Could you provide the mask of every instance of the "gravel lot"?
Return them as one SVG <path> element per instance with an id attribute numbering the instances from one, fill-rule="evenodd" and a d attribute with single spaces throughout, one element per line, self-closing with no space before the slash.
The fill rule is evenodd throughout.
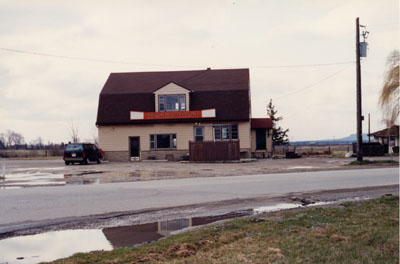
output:
<path id="1" fill-rule="evenodd" d="M 228 176 L 234 176 L 258 174 L 282 173 L 316 171 L 370 168 L 374 166 L 349 166 L 348 164 L 355 159 L 352 158 L 303 158 L 299 159 L 262 159 L 250 162 L 236 163 L 199 163 L 150 161 L 142 162 L 103 162 L 102 164 L 76 165 L 66 166 L 62 159 L 45 160 L 13 159 L 4 159 L 0 160 L 0 177 L 6 176 L 0 179 L 0 189 L 22 188 L 40 186 L 51 186 L 89 184 L 101 184 L 119 182 L 125 182 L 168 179 L 203 177 Z M 389 159 L 386 157 L 378 157 L 372 159 Z M 386 166 L 394 166 L 392 165 L 379 165 L 379 167 Z M 398 161 L 398 157 L 393 158 Z"/>

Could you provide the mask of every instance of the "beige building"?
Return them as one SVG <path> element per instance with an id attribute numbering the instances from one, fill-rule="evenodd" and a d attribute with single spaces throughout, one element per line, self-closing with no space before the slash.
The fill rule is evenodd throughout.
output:
<path id="1" fill-rule="evenodd" d="M 99 137 L 99 144 L 105 153 L 105 159 L 115 161 L 158 159 L 177 160 L 188 159 L 190 155 L 190 146 L 194 141 L 201 146 L 202 142 L 209 142 L 208 146 L 227 144 L 234 142 L 239 143 L 240 157 L 248 157 L 252 156 L 266 157 L 272 148 L 270 133 L 272 126 L 270 119 L 251 119 L 250 100 L 249 73 L 248 69 L 213 70 L 209 69 L 198 71 L 156 72 L 111 73 L 100 94 L 97 122 Z M 212 151 L 222 151 L 226 148 L 217 147 Z"/>

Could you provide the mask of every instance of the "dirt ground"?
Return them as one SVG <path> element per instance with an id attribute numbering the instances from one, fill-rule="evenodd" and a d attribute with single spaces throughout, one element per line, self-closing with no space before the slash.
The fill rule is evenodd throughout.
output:
<path id="1" fill-rule="evenodd" d="M 101 164 L 92 163 L 88 165 L 74 165 L 66 166 L 61 159 L 46 160 L 12 159 L 0 159 L 0 189 L 21 188 L 40 186 L 58 186 L 74 184 L 101 184 L 119 182 L 126 182 L 182 178 L 234 176 L 257 174 L 286 173 L 331 170 L 342 170 L 389 166 L 399 166 L 384 164 L 379 165 L 357 166 L 352 166 L 348 165 L 354 158 L 320 158 L 314 158 L 288 159 L 261 159 L 249 162 L 233 163 L 199 163 L 177 162 L 144 161 L 140 162 L 104 162 Z M 385 159 L 391 159 L 387 157 L 368 158 L 372 160 Z M 393 159 L 399 161 L 398 156 Z"/>

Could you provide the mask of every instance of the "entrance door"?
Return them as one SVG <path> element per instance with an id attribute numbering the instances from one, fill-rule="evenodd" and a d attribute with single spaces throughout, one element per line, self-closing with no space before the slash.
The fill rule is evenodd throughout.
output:
<path id="1" fill-rule="evenodd" d="M 140 138 L 138 137 L 131 137 L 129 138 L 130 144 L 130 155 L 131 159 L 133 157 L 138 160 L 140 156 Z"/>
<path id="2" fill-rule="evenodd" d="M 266 129 L 256 129 L 256 150 L 266 150 Z"/>

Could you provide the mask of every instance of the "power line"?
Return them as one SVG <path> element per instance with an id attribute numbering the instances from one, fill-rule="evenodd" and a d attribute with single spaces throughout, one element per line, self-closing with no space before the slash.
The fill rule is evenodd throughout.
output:
<path id="1" fill-rule="evenodd" d="M 72 56 L 58 55 L 46 53 L 28 51 L 5 48 L 0 48 L 2 50 L 6 51 L 19 53 L 33 55 L 51 57 L 66 59 L 76 60 L 87 61 L 104 63 L 121 64 L 130 64 L 146 66 L 158 66 L 163 67 L 167 66 L 172 67 L 190 67 L 194 68 L 198 66 L 192 66 L 172 65 L 155 64 L 139 63 L 122 61 L 110 60 L 98 59 L 79 57 Z"/>
<path id="2" fill-rule="evenodd" d="M 377 24 L 373 24 L 367 25 L 369 24 L 365 25 L 368 27 L 381 27 L 392 26 L 396 25 L 399 26 L 399 23 L 394 22 L 392 23 L 387 23 Z"/>
<path id="3" fill-rule="evenodd" d="M 75 60 L 95 62 L 106 63 L 119 64 L 132 65 L 149 66 L 166 67 L 189 68 L 204 68 L 204 66 L 184 65 L 155 64 L 136 62 L 132 62 L 112 60 L 97 59 L 72 56 L 60 55 L 38 52 L 22 50 L 5 48 L 0 48 L 0 49 L 4 51 L 32 55 L 50 57 Z M 249 66 L 249 68 L 256 69 L 281 68 L 293 68 L 316 67 L 332 66 L 336 65 L 351 64 L 356 63 L 353 61 L 346 61 L 342 62 L 323 63 L 315 64 L 307 64 L 285 65 L 277 65 L 255 66 Z"/>
<path id="4" fill-rule="evenodd" d="M 325 81 L 332 78 L 342 72 L 348 68 L 349 67 L 345 67 L 341 69 L 313 83 L 302 88 L 286 94 L 279 97 L 274 100 L 279 100 L 283 98 L 300 92 L 314 87 L 315 86 L 316 86 L 324 81 Z"/>
<path id="5" fill-rule="evenodd" d="M 347 69 L 350 66 L 347 66 L 343 68 L 313 83 L 302 88 L 288 93 L 279 97 L 275 98 L 275 100 L 279 100 L 283 98 L 297 93 L 305 90 L 313 88 L 315 86 L 316 86 L 322 82 L 332 78 Z M 366 59 L 365 59 L 361 61 L 362 64 L 366 62 Z"/>
<path id="6" fill-rule="evenodd" d="M 344 62 L 327 63 L 315 64 L 307 64 L 289 65 L 277 65 L 265 66 L 261 66 L 249 67 L 252 68 L 256 68 L 254 69 L 261 68 L 293 68 L 310 67 L 329 66 L 338 65 L 349 64 L 353 64 L 356 62 L 354 61 L 346 61 Z"/>

